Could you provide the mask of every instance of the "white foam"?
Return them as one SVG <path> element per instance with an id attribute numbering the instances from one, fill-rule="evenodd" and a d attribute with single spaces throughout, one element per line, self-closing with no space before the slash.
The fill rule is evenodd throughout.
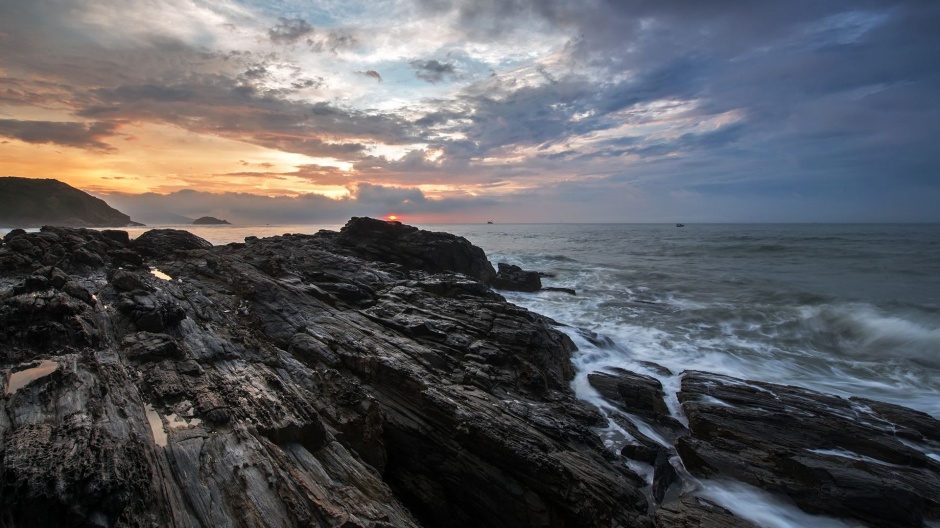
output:
<path id="1" fill-rule="evenodd" d="M 731 511 L 738 516 L 753 522 L 765 528 L 856 528 L 859 524 L 831 517 L 812 515 L 802 511 L 796 506 L 783 498 L 749 485 L 738 482 L 707 480 L 703 480 L 699 482 L 703 487 L 697 494 Z"/>

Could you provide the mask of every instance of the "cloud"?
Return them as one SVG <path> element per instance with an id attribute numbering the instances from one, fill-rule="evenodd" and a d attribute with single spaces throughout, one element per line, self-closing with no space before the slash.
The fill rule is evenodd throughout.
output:
<path id="1" fill-rule="evenodd" d="M 142 222 L 150 224 L 174 223 L 206 215 L 224 218 L 236 224 L 267 224 L 271 223 L 300 224 L 323 222 L 344 222 L 353 216 L 383 217 L 391 213 L 415 215 L 442 213 L 492 207 L 497 203 L 492 200 L 469 197 L 431 200 L 418 189 L 362 183 L 353 188 L 350 196 L 342 199 L 333 199 L 317 194 L 272 197 L 243 193 L 211 193 L 193 190 L 184 190 L 166 194 L 149 193 L 139 194 L 117 193 L 98 193 L 108 204 Z"/>
<path id="2" fill-rule="evenodd" d="M 310 50 L 317 53 L 328 51 L 334 54 L 344 50 L 351 50 L 360 44 L 357 37 L 350 32 L 342 30 L 329 31 L 324 37 L 307 38 L 307 43 L 310 47 Z"/>
<path id="3" fill-rule="evenodd" d="M 52 144 L 101 151 L 110 151 L 115 149 L 102 140 L 115 135 L 119 123 L 101 121 L 91 123 L 73 122 L 27 121 L 8 119 L 0 119 L 0 136 L 15 139 L 29 143 L 46 144 Z"/>
<path id="4" fill-rule="evenodd" d="M 314 33 L 314 27 L 304 20 L 299 18 L 288 19 L 281 17 L 276 25 L 268 30 L 268 36 L 272 42 L 280 44 L 291 44 L 297 41 L 303 37 Z"/>
<path id="5" fill-rule="evenodd" d="M 940 69 L 935 50 L 940 48 L 940 3 L 912 0 L 753 2 L 625 2 L 618 0 L 482 0 L 475 2 L 403 0 L 364 9 L 361 3 L 251 3 L 154 0 L 139 11 L 128 11 L 129 0 L 0 2 L 0 23 L 4 52 L 0 56 L 0 133 L 4 138 L 122 154 L 150 149 L 149 132 L 174 126 L 200 138 L 222 138 L 273 150 L 274 167 L 239 167 L 230 159 L 200 174 L 188 173 L 183 160 L 168 168 L 136 169 L 138 179 L 171 172 L 185 181 L 218 189 L 213 175 L 245 168 L 245 180 L 269 178 L 277 185 L 293 177 L 324 185 L 385 185 L 389 197 L 402 188 L 444 189 L 519 198 L 566 183 L 587 216 L 599 209 L 585 203 L 643 191 L 668 211 L 669 189 L 693 189 L 701 199 L 730 204 L 735 193 L 803 194 L 815 189 L 838 201 L 851 194 L 835 192 L 844 187 L 880 190 L 852 194 L 861 211 L 889 187 L 899 196 L 935 196 L 940 153 L 931 143 L 940 135 Z M 115 171 L 114 155 L 98 160 L 83 152 L 85 170 Z M 134 124 L 135 144 L 113 141 L 120 123 Z M 336 160 L 356 170 L 341 174 L 323 166 Z M 322 159 L 302 161 L 295 153 Z"/>
<path id="6" fill-rule="evenodd" d="M 364 71 L 358 71 L 355 73 L 359 74 L 376 79 L 379 83 L 383 81 L 382 77 L 380 73 L 374 70 L 368 70 Z"/>
<path id="7" fill-rule="evenodd" d="M 451 63 L 443 63 L 434 59 L 430 60 L 414 60 L 409 63 L 415 71 L 416 77 L 430 83 L 435 84 L 448 79 L 453 79 L 457 77 L 457 73 L 455 65 Z"/>

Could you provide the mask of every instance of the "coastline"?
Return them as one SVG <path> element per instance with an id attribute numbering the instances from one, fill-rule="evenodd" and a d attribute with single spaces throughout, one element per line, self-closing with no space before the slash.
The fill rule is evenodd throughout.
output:
<path id="1" fill-rule="evenodd" d="M 106 231 L 55 229 L 6 240 L 0 248 L 6 271 L 0 286 L 6 332 L 4 368 L 22 371 L 39 358 L 56 361 L 58 369 L 21 387 L 3 402 L 14 419 L 0 437 L 15 482 L 8 491 L 28 505 L 40 499 L 29 491 L 43 482 L 68 482 L 91 454 L 116 457 L 113 466 L 99 468 L 102 490 L 121 482 L 114 468 L 137 455 L 145 475 L 198 473 L 195 455 L 211 452 L 240 469 L 232 474 L 222 461 L 199 483 L 225 496 L 224 485 L 241 480 L 244 494 L 230 507 L 252 507 L 263 497 L 280 505 L 285 525 L 323 489 L 310 464 L 332 467 L 357 496 L 332 506 L 353 512 L 362 524 L 380 522 L 375 511 L 401 526 L 457 521 L 466 525 L 534 524 L 560 517 L 572 525 L 678 526 L 684 518 L 710 519 L 713 525 L 744 521 L 714 503 L 701 502 L 703 477 L 749 481 L 748 475 L 778 471 L 782 460 L 829 474 L 834 495 L 819 503 L 785 473 L 775 475 L 770 491 L 787 495 L 808 510 L 902 525 L 937 516 L 938 461 L 923 453 L 940 447 L 940 430 L 934 418 L 899 407 L 702 373 L 685 374 L 679 399 L 690 429 L 665 404 L 663 387 L 655 379 L 635 373 L 598 373 L 591 384 L 618 413 L 603 414 L 573 397 L 573 342 L 550 320 L 508 303 L 487 287 L 487 257 L 462 238 L 353 220 L 345 233 L 280 236 L 209 248 L 195 236 L 137 241 Z M 146 478 L 133 482 L 115 512 L 141 519 L 233 517 L 235 510 L 200 511 L 201 490 L 167 481 L 150 509 L 134 510 L 133 495 L 152 493 Z M 126 453 L 115 444 L 93 447 L 54 425 L 63 411 L 49 406 L 48 395 L 65 393 L 72 405 L 68 415 L 82 420 L 91 434 L 137 438 Z M 79 453 L 55 471 L 24 455 L 27 449 L 60 449 L 65 444 Z M 75 518 L 91 499 L 72 496 L 52 499 L 48 514 Z M 629 438 L 612 453 L 596 436 L 609 417 Z M 298 501 L 292 506 L 264 491 L 256 477 L 265 474 Z M 855 500 L 879 489 L 904 507 L 872 501 L 873 511 L 855 509 Z M 740 447 L 778 454 L 772 459 L 739 457 L 720 444 L 732 438 Z M 840 487 L 840 472 L 850 468 L 871 475 L 864 487 Z M 812 443 L 785 435 L 795 420 L 816 427 Z M 168 438 L 158 446 L 144 415 L 152 409 Z M 130 413 L 127 431 L 110 430 L 120 408 Z M 839 435 L 847 430 L 875 440 L 862 446 Z M 65 328 L 56 327 L 53 305 L 69 314 Z M 286 476 L 294 471 L 313 479 L 305 488 Z M 51 426 L 54 436 L 45 441 L 33 431 Z M 905 459 L 906 471 L 882 469 Z M 886 438 L 882 424 L 892 422 L 895 436 Z M 68 247 L 69 236 L 83 240 L 82 246 Z M 376 474 L 362 481 L 350 477 L 363 472 Z M 767 435 L 753 433 L 755 418 Z M 170 281 L 149 273 L 158 268 Z M 923 494 L 910 490 L 915 478 Z"/>

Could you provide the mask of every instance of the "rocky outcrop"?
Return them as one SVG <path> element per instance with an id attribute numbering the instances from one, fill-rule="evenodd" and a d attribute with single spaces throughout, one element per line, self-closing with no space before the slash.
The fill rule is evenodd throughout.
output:
<path id="1" fill-rule="evenodd" d="M 732 513 L 695 495 L 676 495 L 684 472 L 703 479 L 738 480 L 781 496 L 809 513 L 845 518 L 866 526 L 921 527 L 926 519 L 940 519 L 940 463 L 935 457 L 940 448 L 940 421 L 923 413 L 891 404 L 857 398 L 845 399 L 801 388 L 765 383 L 694 371 L 683 373 L 678 399 L 689 425 L 687 430 L 668 411 L 660 383 L 655 378 L 618 369 L 588 374 L 589 383 L 616 409 L 610 415 L 631 437 L 620 451 L 624 457 L 651 466 L 654 475 L 651 490 L 654 500 L 663 503 L 655 515 L 656 526 L 751 526 L 745 521 L 734 518 Z M 686 490 L 709 486 L 706 480 L 685 485 Z"/>
<path id="2" fill-rule="evenodd" d="M 48 225 L 92 227 L 124 227 L 134 225 L 143 225 L 132 221 L 129 216 L 111 207 L 104 201 L 57 180 L 9 177 L 0 177 L 0 227 L 12 227 L 21 228 Z"/>
<path id="3" fill-rule="evenodd" d="M 492 283 L 493 288 L 513 291 L 532 292 L 539 291 L 542 287 L 540 275 L 537 271 L 527 271 L 522 269 L 518 266 L 505 263 L 498 263 L 498 271 Z"/>
<path id="4" fill-rule="evenodd" d="M 732 505 L 712 502 L 696 493 L 712 479 L 738 480 L 781 496 L 809 512 L 832 515 L 870 526 L 918 526 L 938 518 L 940 463 L 934 458 L 940 449 L 940 422 L 928 415 L 886 403 L 830 396 L 802 389 L 696 372 L 684 372 L 677 403 L 655 377 L 616 368 L 588 375 L 588 383 L 609 402 L 602 412 L 573 397 L 573 343 L 548 319 L 508 303 L 484 283 L 494 277 L 482 251 L 460 238 L 369 219 L 352 219 L 341 232 L 280 236 L 215 247 L 185 231 L 154 230 L 131 242 L 125 232 L 46 227 L 38 233 L 10 232 L 0 247 L 0 525 L 79 526 L 609 527 L 752 527 Z M 606 449 L 596 434 L 610 419 L 623 441 Z M 599 346 L 613 345 L 608 338 L 584 331 L 584 337 Z M 651 363 L 643 371 L 665 378 L 673 373 Z"/>
<path id="5" fill-rule="evenodd" d="M 212 244 L 201 238 L 186 231 L 170 229 L 153 229 L 142 234 L 129 245 L 141 255 L 148 257 L 158 257 L 172 255 L 174 252 L 210 248 Z"/>
<path id="6" fill-rule="evenodd" d="M 0 506 L 4 524 L 38 526 L 497 526 L 652 526 L 643 480 L 604 449 L 592 427 L 605 422 L 598 411 L 576 400 L 570 388 L 572 342 L 546 319 L 510 304 L 479 281 L 491 279 L 483 253 L 464 239 L 366 219 L 353 219 L 342 232 L 284 236 L 214 247 L 181 232 L 156 232 L 133 241 L 114 233 L 58 229 L 16 234 L 0 248 L 0 365 L 10 376 L 1 376 L 0 451 Z M 7 391 L 14 370 L 18 389 Z"/>
<path id="7" fill-rule="evenodd" d="M 447 272 L 464 274 L 489 285 L 496 273 L 482 249 L 473 245 L 465 238 L 450 234 L 426 231 L 397 222 L 391 222 L 366 218 L 354 218 L 334 237 L 321 232 L 324 237 L 329 236 L 337 243 L 331 247 L 338 253 L 350 255 L 369 260 L 400 265 L 404 269 L 422 270 L 431 273 Z"/>
<path id="8" fill-rule="evenodd" d="M 799 388 L 742 380 L 700 372 L 689 372 L 684 376 L 679 397 L 689 421 L 690 436 L 678 439 L 677 447 L 686 467 L 695 475 L 712 478 L 732 478 L 785 495 L 806 511 L 858 519 L 872 526 L 922 526 L 925 517 L 940 519 L 940 462 L 926 455 L 924 451 L 940 452 L 940 421 L 920 412 L 894 405 L 857 398 L 845 399 Z"/>

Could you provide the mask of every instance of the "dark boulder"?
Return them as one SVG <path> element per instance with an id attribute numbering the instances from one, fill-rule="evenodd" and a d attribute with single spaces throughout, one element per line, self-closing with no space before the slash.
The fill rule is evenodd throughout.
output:
<path id="1" fill-rule="evenodd" d="M 540 276 L 539 272 L 522 270 L 519 266 L 503 263 L 498 263 L 498 271 L 491 284 L 493 288 L 512 291 L 533 292 L 539 291 L 542 287 Z"/>
<path id="2" fill-rule="evenodd" d="M 666 428 L 671 432 L 670 436 L 675 436 L 684 432 L 685 427 L 672 416 L 664 399 L 665 396 L 662 385 L 656 378 L 612 367 L 609 372 L 594 372 L 588 375 L 588 383 L 609 402 L 622 411 L 650 420 Z"/>
<path id="3" fill-rule="evenodd" d="M 473 245 L 466 239 L 452 234 L 426 231 L 397 222 L 383 221 L 365 217 L 354 217 L 340 230 L 337 240 L 347 251 L 366 259 L 399 264 L 408 269 L 422 270 L 433 273 L 444 272 L 462 273 L 488 284 L 495 277 L 496 273 L 482 249 Z"/>
<path id="4" fill-rule="evenodd" d="M 200 249 L 206 249 L 212 247 L 211 243 L 186 231 L 171 229 L 154 229 L 145 232 L 131 242 L 131 247 L 144 256 L 153 257 L 158 257 L 170 255 L 177 251 Z"/>

